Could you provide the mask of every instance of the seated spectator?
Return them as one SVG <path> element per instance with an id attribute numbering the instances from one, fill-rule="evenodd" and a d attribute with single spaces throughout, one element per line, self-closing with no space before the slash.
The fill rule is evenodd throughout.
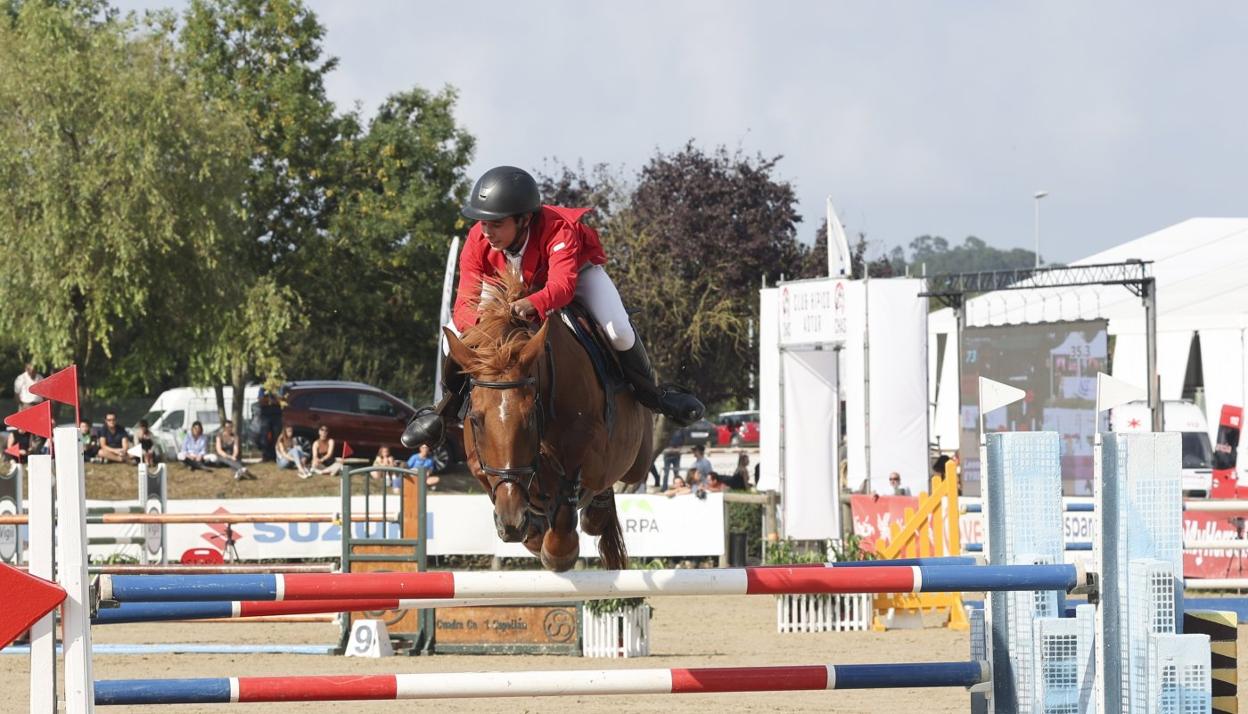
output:
<path id="1" fill-rule="evenodd" d="M 431 488 L 435 487 L 440 481 L 440 477 L 432 474 L 435 464 L 428 444 L 420 444 L 418 451 L 410 456 L 405 464 L 407 468 L 425 474 L 426 481 L 426 485 Z"/>
<path id="2" fill-rule="evenodd" d="M 15 464 L 26 464 L 28 456 L 33 453 L 39 453 L 43 443 L 30 433 L 23 430 L 18 429 L 8 432 L 5 454 Z"/>
<path id="3" fill-rule="evenodd" d="M 312 444 L 311 463 L 310 471 L 315 474 L 338 475 L 344 466 L 334 455 L 335 445 L 335 440 L 329 437 L 329 426 L 322 425 L 318 431 L 318 439 Z"/>
<path id="4" fill-rule="evenodd" d="M 749 466 L 749 458 L 747 454 L 743 452 L 739 454 L 738 464 L 732 475 L 722 481 L 726 486 L 735 490 L 747 490 L 749 486 L 750 473 Z"/>
<path id="5" fill-rule="evenodd" d="M 185 438 L 178 453 L 178 459 L 191 470 L 207 470 L 206 462 L 207 456 L 207 439 L 201 422 L 195 421 L 192 425 L 190 432 Z"/>
<path id="6" fill-rule="evenodd" d="M 84 418 L 79 422 L 80 442 L 83 452 L 84 460 L 93 463 L 103 463 L 103 459 L 98 456 L 99 448 L 99 436 L 93 428 L 89 419 Z"/>
<path id="7" fill-rule="evenodd" d="M 234 480 L 239 481 L 246 479 L 255 480 L 255 476 L 250 473 L 240 460 L 240 441 L 235 433 L 232 420 L 225 420 L 220 431 L 215 438 L 215 449 L 216 461 L 230 467 L 233 471 Z"/>
<path id="8" fill-rule="evenodd" d="M 136 443 L 127 450 L 127 454 L 131 457 L 136 464 L 141 462 L 154 469 L 156 460 L 153 440 L 147 420 L 140 420 L 134 435 Z"/>
<path id="9" fill-rule="evenodd" d="M 395 467 L 399 466 L 399 462 L 391 453 L 390 447 L 386 446 L 381 446 L 373 462 L 373 466 Z M 379 479 L 386 475 L 385 472 L 377 471 L 370 472 L 370 477 L 374 479 Z"/>
<path id="10" fill-rule="evenodd" d="M 728 489 L 727 485 L 719 479 L 719 477 L 716 473 L 712 472 L 707 477 L 704 490 L 707 492 L 721 492 Z"/>
<path id="11" fill-rule="evenodd" d="M 105 419 L 105 426 L 99 433 L 98 443 L 99 447 L 98 456 L 108 462 L 121 463 L 126 463 L 130 458 L 127 452 L 131 446 L 130 434 L 118 423 L 116 412 L 107 412 Z"/>
<path id="12" fill-rule="evenodd" d="M 306 479 L 312 475 L 308 467 L 309 456 L 305 454 L 295 438 L 292 426 L 286 424 L 275 443 L 275 451 L 276 461 L 279 469 L 296 468 L 300 478 Z"/>
<path id="13" fill-rule="evenodd" d="M 671 497 L 678 495 L 686 494 L 691 492 L 684 479 L 680 476 L 676 474 L 671 483 L 671 487 L 664 492 L 664 496 Z"/>

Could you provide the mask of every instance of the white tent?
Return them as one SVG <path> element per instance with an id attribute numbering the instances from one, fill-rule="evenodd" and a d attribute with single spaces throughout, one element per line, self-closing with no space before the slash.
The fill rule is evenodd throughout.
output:
<path id="1" fill-rule="evenodd" d="M 781 492 L 781 525 L 784 536 L 802 540 L 841 537 L 839 464 L 843 458 L 847 466 L 846 483 L 853 489 L 869 479 L 875 493 L 888 491 L 888 473 L 896 471 L 912 494 L 927 490 L 927 436 L 925 370 L 926 301 L 918 297 L 923 281 L 908 279 L 857 281 L 831 278 L 783 283 L 779 287 L 760 291 L 760 489 Z M 846 423 L 843 449 L 839 439 L 842 402 Z"/>
<path id="2" fill-rule="evenodd" d="M 1194 218 L 1074 262 L 1074 266 L 1121 262 L 1136 259 L 1150 262 L 1157 289 L 1157 359 L 1162 399 L 1181 398 L 1194 336 L 1198 336 L 1203 375 L 1204 401 L 1211 432 L 1215 433 L 1222 404 L 1245 405 L 1246 341 L 1248 328 L 1248 219 Z M 979 326 L 1107 318 L 1113 342 L 1112 375 L 1136 385 L 1146 386 L 1144 316 L 1141 300 L 1122 286 L 1105 285 L 989 293 L 966 301 L 966 325 Z M 934 404 L 933 435 L 945 449 L 957 446 L 958 432 L 957 349 L 953 311 L 944 308 L 929 317 L 929 394 Z M 945 349 L 937 376 L 938 344 Z M 1241 472 L 1248 464 L 1242 455 L 1239 461 Z"/>

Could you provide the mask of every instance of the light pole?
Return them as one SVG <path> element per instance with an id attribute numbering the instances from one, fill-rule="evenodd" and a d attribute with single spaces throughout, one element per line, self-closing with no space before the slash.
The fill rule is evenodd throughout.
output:
<path id="1" fill-rule="evenodd" d="M 1035 249 L 1035 268 L 1040 268 L 1040 200 L 1047 196 L 1049 192 L 1041 190 L 1034 193 L 1034 227 Z"/>

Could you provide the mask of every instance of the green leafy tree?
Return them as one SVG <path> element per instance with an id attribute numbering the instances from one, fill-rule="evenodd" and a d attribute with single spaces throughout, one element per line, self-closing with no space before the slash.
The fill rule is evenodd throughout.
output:
<path id="1" fill-rule="evenodd" d="M 465 174 L 475 140 L 454 121 L 455 91 L 448 89 L 435 93 L 416 88 L 388 97 L 366 130 L 353 131 L 341 150 L 342 178 L 336 190 L 327 241 L 316 264 L 307 265 L 312 275 L 334 266 L 326 280 L 317 280 L 303 288 L 311 315 L 334 316 L 333 340 L 296 340 L 292 354 L 297 363 L 330 374 L 348 374 L 419 400 L 431 395 L 443 272 L 451 237 L 461 223 L 458 211 L 470 188 Z M 312 326 L 324 332 L 325 324 Z"/>
<path id="2" fill-rule="evenodd" d="M 181 367 L 178 357 L 204 348 L 211 340 L 198 308 L 203 297 L 221 294 L 223 279 L 217 268 L 239 226 L 237 203 L 246 158 L 232 139 L 240 122 L 227 106 L 205 99 L 202 88 L 176 70 L 175 49 L 163 31 L 98 12 L 98 2 L 21 3 L 10 23 L 0 23 L 0 183 L 7 193 L 0 205 L 0 251 L 17 262 L 0 274 L 0 329 L 37 363 L 54 366 L 76 361 L 85 371 L 84 379 L 106 394 L 138 385 L 148 387 Z"/>

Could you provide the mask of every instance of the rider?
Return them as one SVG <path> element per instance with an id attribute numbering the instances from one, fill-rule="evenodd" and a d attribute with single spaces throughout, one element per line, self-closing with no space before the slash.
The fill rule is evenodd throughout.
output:
<path id="1" fill-rule="evenodd" d="M 512 313 L 527 320 L 542 320 L 578 297 L 606 333 L 633 388 L 634 396 L 641 404 L 686 426 L 702 417 L 704 406 L 695 396 L 676 389 L 657 385 L 645 348 L 633 328 L 617 290 L 603 267 L 607 259 L 596 232 L 579 221 L 588 210 L 541 205 L 539 188 L 531 175 L 519 168 L 501 165 L 486 172 L 476 183 L 461 214 L 477 222 L 469 232 L 460 256 L 460 278 L 451 326 L 460 335 L 478 321 L 473 302 L 479 296 L 483 280 L 519 266 L 525 283 L 535 291 L 511 304 Z M 461 408 L 467 380 L 457 366 L 447 359 L 443 373 L 444 398 L 436 406 L 421 408 L 408 424 L 401 441 L 409 449 L 425 443 L 436 447 L 444 437 L 444 418 L 456 419 Z"/>

